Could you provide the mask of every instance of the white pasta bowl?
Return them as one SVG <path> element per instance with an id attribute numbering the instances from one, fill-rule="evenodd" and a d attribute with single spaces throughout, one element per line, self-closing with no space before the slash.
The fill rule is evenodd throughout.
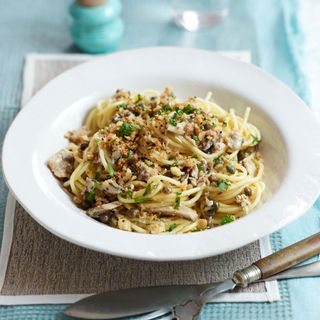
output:
<path id="1" fill-rule="evenodd" d="M 92 60 L 60 75 L 41 90 L 16 117 L 5 138 L 2 158 L 4 175 L 11 192 L 32 217 L 55 235 L 81 246 L 109 254 L 138 259 L 163 261 L 174 260 L 191 260 L 219 254 L 238 248 L 263 237 L 283 227 L 299 217 L 311 206 L 319 194 L 320 186 L 320 132 L 319 125 L 306 105 L 290 90 L 275 78 L 255 67 L 211 52 L 194 49 L 164 47 L 139 49 L 115 53 Z M 212 90 L 215 101 L 226 109 L 232 107 L 242 116 L 246 106 L 252 106 L 250 121 L 262 131 L 262 153 L 265 165 L 265 175 L 266 191 L 263 204 L 256 210 L 235 222 L 205 231 L 181 235 L 148 235 L 117 230 L 90 218 L 75 205 L 48 169 L 46 163 L 49 157 L 68 143 L 63 137 L 66 131 L 80 127 L 88 110 L 100 99 L 112 95 L 118 87 L 135 91 L 150 88 L 160 91 L 169 84 L 180 98 L 196 95 L 202 97 Z"/>

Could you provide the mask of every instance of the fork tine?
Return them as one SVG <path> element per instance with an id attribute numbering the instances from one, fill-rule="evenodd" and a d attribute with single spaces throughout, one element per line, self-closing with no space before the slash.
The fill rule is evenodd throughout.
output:
<path id="1" fill-rule="evenodd" d="M 162 320 L 169 320 L 172 318 L 161 318 L 159 317 L 164 316 L 170 312 L 171 314 L 171 312 L 170 308 L 162 308 L 160 309 L 155 311 L 147 314 L 143 316 L 138 318 L 140 320 L 147 320 L 156 319 L 158 318 Z"/>

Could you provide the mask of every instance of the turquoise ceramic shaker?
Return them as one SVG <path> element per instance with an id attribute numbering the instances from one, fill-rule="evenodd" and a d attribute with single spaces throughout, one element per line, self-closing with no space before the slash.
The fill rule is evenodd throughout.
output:
<path id="1" fill-rule="evenodd" d="M 120 0 L 77 0 L 70 6 L 70 14 L 73 20 L 71 28 L 71 34 L 76 46 L 84 52 L 93 53 L 105 53 L 114 50 L 123 34 L 124 29 L 124 25 L 120 15 L 122 10 L 122 8 Z"/>

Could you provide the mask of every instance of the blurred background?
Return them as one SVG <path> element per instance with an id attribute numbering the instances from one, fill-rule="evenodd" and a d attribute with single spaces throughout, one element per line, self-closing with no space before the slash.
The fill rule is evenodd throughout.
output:
<path id="1" fill-rule="evenodd" d="M 315 68 L 319 71 L 318 65 L 320 46 L 318 39 L 320 26 L 320 2 L 316 0 L 208 0 L 197 1 L 183 0 L 122 0 L 122 11 L 121 15 L 124 25 L 124 31 L 112 51 L 149 46 L 183 46 L 225 51 L 234 50 L 250 50 L 253 63 L 271 72 L 285 82 L 306 99 L 314 99 L 306 89 L 305 84 L 301 77 L 311 77 L 310 88 L 316 79 Z M 21 71 L 24 55 L 29 52 L 62 52 L 67 53 L 81 52 L 75 45 L 70 32 L 71 24 L 82 19 L 69 16 L 71 1 L 60 1 L 50 2 L 42 0 L 24 0 L 17 2 L 6 0 L 1 0 L 0 21 L 0 59 L 1 63 L 0 76 L 6 76 L 6 82 L 16 82 L 20 80 L 15 76 Z M 205 14 L 200 23 L 192 14 L 192 10 L 198 10 Z M 176 25 L 179 20 L 187 29 L 192 30 L 200 26 L 207 27 L 213 24 L 212 28 L 205 28 L 192 32 Z M 16 92 L 11 93 L 7 91 L 1 93 L 2 101 L 5 96 L 16 95 Z M 295 77 L 287 77 L 288 73 L 296 73 Z M 93 4 L 99 4 L 99 0 L 93 0 Z"/>

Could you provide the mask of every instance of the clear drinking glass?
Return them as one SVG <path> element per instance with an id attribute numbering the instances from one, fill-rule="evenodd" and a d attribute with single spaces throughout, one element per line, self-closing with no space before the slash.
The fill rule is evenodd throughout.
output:
<path id="1" fill-rule="evenodd" d="M 171 0 L 173 8 L 174 14 L 174 20 L 177 25 L 189 31 L 196 31 L 200 29 L 208 28 L 213 26 L 219 22 L 228 15 L 228 0 Z"/>

